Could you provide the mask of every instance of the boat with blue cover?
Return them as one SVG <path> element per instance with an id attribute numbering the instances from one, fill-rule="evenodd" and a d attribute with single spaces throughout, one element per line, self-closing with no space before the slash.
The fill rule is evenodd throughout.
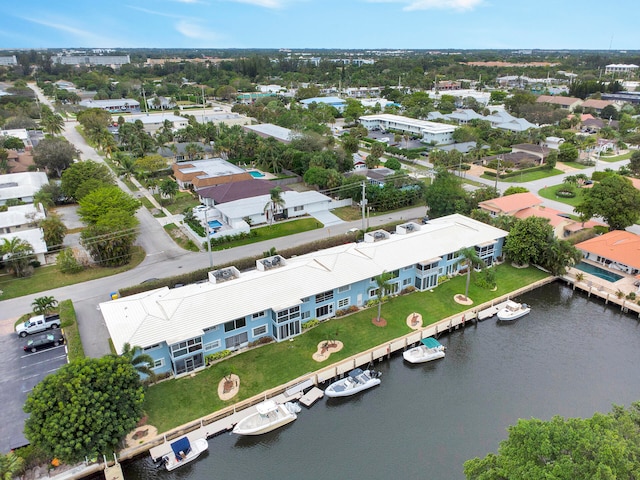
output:
<path id="1" fill-rule="evenodd" d="M 364 370 L 357 368 L 348 373 L 346 377 L 331 384 L 325 390 L 325 394 L 331 398 L 349 396 L 378 385 L 381 383 L 380 378 L 381 373 L 370 369 Z"/>
<path id="2" fill-rule="evenodd" d="M 420 345 L 403 352 L 403 359 L 410 363 L 423 363 L 442 358 L 445 356 L 445 347 L 432 337 L 421 339 Z"/>
<path id="3" fill-rule="evenodd" d="M 189 438 L 185 436 L 174 442 L 171 445 L 172 452 L 163 456 L 162 461 L 165 467 L 169 471 L 171 471 L 194 460 L 204 451 L 208 450 L 208 443 L 206 438 L 200 438 L 190 442 Z"/>

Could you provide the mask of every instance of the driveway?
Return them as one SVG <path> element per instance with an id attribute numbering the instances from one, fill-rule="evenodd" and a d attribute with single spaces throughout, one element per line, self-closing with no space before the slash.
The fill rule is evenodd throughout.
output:
<path id="1" fill-rule="evenodd" d="M 328 227 L 344 223 L 344 221 L 332 213 L 328 211 L 320 211 L 316 212 L 310 213 L 311 216 L 320 222 L 325 226 L 323 227 Z"/>

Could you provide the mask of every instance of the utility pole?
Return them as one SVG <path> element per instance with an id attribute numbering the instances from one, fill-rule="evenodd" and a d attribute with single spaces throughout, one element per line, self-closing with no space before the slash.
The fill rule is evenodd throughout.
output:
<path id="1" fill-rule="evenodd" d="M 362 216 L 362 231 L 364 232 L 366 231 L 365 218 L 365 214 L 366 194 L 366 184 L 364 180 L 362 183 L 362 198 L 361 202 Z"/>
<path id="2" fill-rule="evenodd" d="M 496 193 L 498 190 L 498 179 L 500 172 L 500 159 L 501 155 L 498 155 L 497 160 L 498 163 L 497 166 L 496 174 L 495 185 L 494 189 L 495 187 Z"/>
<path id="3" fill-rule="evenodd" d="M 210 227 L 208 221 L 208 206 L 206 210 L 205 208 L 205 222 L 206 226 L 207 244 L 209 260 L 209 264 L 211 269 L 213 268 L 213 261 L 211 249 L 210 236 Z"/>

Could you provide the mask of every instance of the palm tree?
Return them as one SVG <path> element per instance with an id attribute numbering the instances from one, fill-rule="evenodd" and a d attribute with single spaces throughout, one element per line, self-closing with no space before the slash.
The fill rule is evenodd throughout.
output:
<path id="1" fill-rule="evenodd" d="M 5 238 L 2 245 L 0 245 L 0 255 L 6 257 L 5 260 L 11 270 L 15 273 L 16 277 L 23 277 L 26 273 L 26 269 L 33 257 L 34 249 L 30 243 L 17 237 L 14 237 L 9 240 Z"/>
<path id="2" fill-rule="evenodd" d="M 474 247 L 468 247 L 462 249 L 458 251 L 457 256 L 462 258 L 457 262 L 461 265 L 465 266 L 467 270 L 467 274 L 465 290 L 465 300 L 468 300 L 468 294 L 472 268 L 473 270 L 474 265 L 481 265 L 483 268 L 485 265 L 484 261 L 478 256 L 476 251 Z"/>
<path id="3" fill-rule="evenodd" d="M 176 195 L 179 189 L 177 182 L 171 179 L 165 179 L 160 182 L 159 188 L 162 196 L 171 199 Z"/>
<path id="4" fill-rule="evenodd" d="M 391 274 L 387 272 L 383 272 L 383 273 L 375 277 L 374 277 L 378 290 L 377 300 L 378 306 L 378 312 L 377 316 L 376 321 L 380 321 L 381 317 L 381 307 L 383 300 L 387 293 L 391 288 L 389 281 L 391 278 Z"/>
<path id="5" fill-rule="evenodd" d="M 143 353 L 141 347 L 137 346 L 132 346 L 128 343 L 124 343 L 121 356 L 127 358 L 137 371 L 153 379 L 155 375 L 152 369 L 154 362 L 153 358 L 150 355 Z"/>
<path id="6" fill-rule="evenodd" d="M 41 297 L 35 298 L 31 305 L 34 313 L 38 315 L 45 315 L 50 312 L 58 305 L 58 301 L 52 296 L 45 296 Z"/>
<path id="7" fill-rule="evenodd" d="M 43 116 L 40 123 L 44 131 L 52 135 L 57 135 L 61 133 L 64 127 L 64 121 L 62 117 L 57 113 L 49 112 Z"/>
<path id="8" fill-rule="evenodd" d="M 129 155 L 123 155 L 118 156 L 119 165 L 116 169 L 118 175 L 123 176 L 128 179 L 132 176 L 135 176 L 138 172 L 138 168 L 136 162 L 136 160 Z"/>
<path id="9" fill-rule="evenodd" d="M 5 454 L 0 454 L 0 480 L 11 480 L 16 477 L 22 469 L 24 464 L 24 459 L 18 456 L 13 452 Z"/>
<path id="10" fill-rule="evenodd" d="M 282 191 L 281 187 L 276 187 L 270 190 L 270 198 L 264 208 L 264 213 L 268 213 L 268 219 L 269 225 L 272 225 L 275 214 L 278 209 L 278 207 L 282 208 L 285 206 L 285 202 L 282 196 Z"/>

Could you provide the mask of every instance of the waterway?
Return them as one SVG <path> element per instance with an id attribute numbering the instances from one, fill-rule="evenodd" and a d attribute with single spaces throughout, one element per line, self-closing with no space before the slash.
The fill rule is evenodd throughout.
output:
<path id="1" fill-rule="evenodd" d="M 496 451 L 500 441 L 506 438 L 508 426 L 523 418 L 550 419 L 553 415 L 585 417 L 610 410 L 612 404 L 628 405 L 640 398 L 640 376 L 636 373 L 640 360 L 640 324 L 635 317 L 582 295 L 557 282 L 521 296 L 520 300 L 530 304 L 533 312 L 513 323 L 501 324 L 493 318 L 439 338 L 448 349 L 445 359 L 411 367 L 398 355 L 378 365 L 383 374 L 381 385 L 356 397 L 347 399 L 323 399 L 308 410 L 303 408 L 296 421 L 277 431 L 258 437 L 240 437 L 226 433 L 209 440 L 209 451 L 195 462 L 170 473 L 156 467 L 147 455 L 123 466 L 126 480 L 208 480 L 215 478 L 240 480 L 305 478 L 310 479 L 362 478 L 375 479 L 404 478 L 463 479 L 464 460 Z"/>

